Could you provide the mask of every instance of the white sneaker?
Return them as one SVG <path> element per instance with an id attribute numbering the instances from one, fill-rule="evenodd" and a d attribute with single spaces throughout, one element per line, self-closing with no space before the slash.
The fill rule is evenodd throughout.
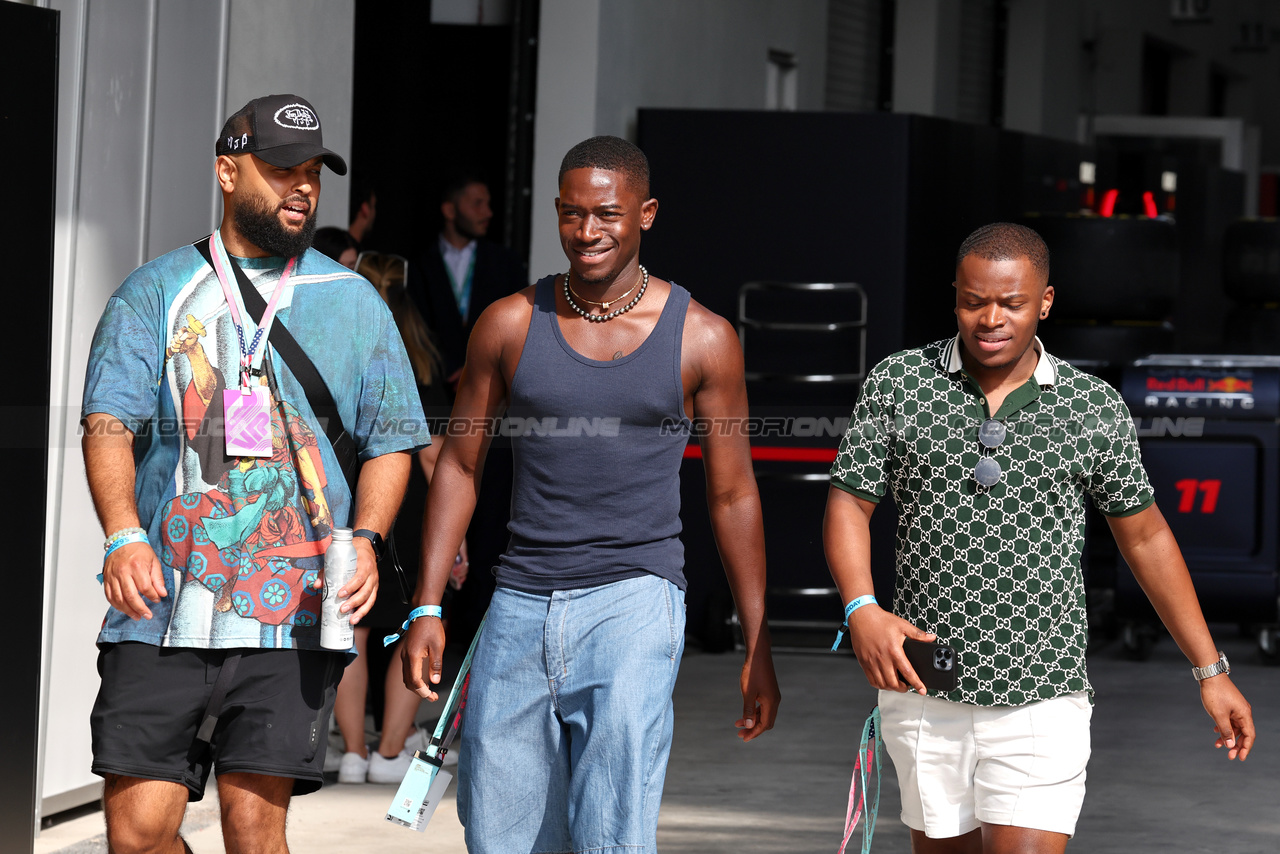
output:
<path id="1" fill-rule="evenodd" d="M 371 751 L 367 765 L 367 779 L 369 783 L 386 784 L 399 784 L 408 770 L 412 760 L 412 752 L 403 749 L 396 757 L 388 759 L 376 751 Z"/>
<path id="2" fill-rule="evenodd" d="M 430 734 L 424 729 L 420 727 L 415 727 L 413 733 L 405 740 L 404 750 L 408 751 L 411 755 L 415 750 L 425 750 L 430 742 Z"/>
<path id="3" fill-rule="evenodd" d="M 353 752 L 347 752 L 341 757 L 338 773 L 338 782 L 349 784 L 362 784 L 366 781 L 366 777 L 370 764 L 370 760 Z M 375 751 L 370 755 L 376 755 Z"/>

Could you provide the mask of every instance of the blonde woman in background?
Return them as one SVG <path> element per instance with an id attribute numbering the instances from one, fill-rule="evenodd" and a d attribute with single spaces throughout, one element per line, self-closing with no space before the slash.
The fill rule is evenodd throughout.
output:
<path id="1" fill-rule="evenodd" d="M 346 670 L 338 689 L 334 715 L 345 744 L 338 770 L 338 782 L 399 784 L 410 763 L 413 750 L 426 747 L 414 724 L 421 698 L 404 687 L 397 656 L 391 656 L 384 681 L 385 698 L 380 741 L 375 751 L 365 745 L 365 712 L 369 678 L 367 650 L 371 633 L 379 639 L 384 633 L 372 629 L 398 630 L 411 608 L 401 601 L 398 579 L 389 574 L 380 577 L 380 594 L 374 606 L 355 630 L 355 641 L 359 656 Z M 366 251 L 355 262 L 355 270 L 371 282 L 390 307 L 418 382 L 423 409 L 430 419 L 447 417 L 449 403 L 441 373 L 441 361 L 427 326 L 405 289 L 408 262 L 401 256 Z M 396 549 L 409 577 L 416 578 L 426 495 L 440 448 L 438 441 L 420 451 L 394 528 Z M 468 568 L 466 545 L 464 541 L 451 583 L 454 590 L 461 586 Z"/>

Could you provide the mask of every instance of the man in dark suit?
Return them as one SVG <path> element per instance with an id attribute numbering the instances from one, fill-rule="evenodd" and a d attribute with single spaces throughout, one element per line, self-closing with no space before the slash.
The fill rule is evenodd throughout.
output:
<path id="1" fill-rule="evenodd" d="M 455 387 L 465 358 L 467 341 L 477 318 L 489 304 L 528 285 L 527 275 L 517 255 L 508 248 L 484 239 L 492 217 L 489 191 L 485 183 L 475 175 L 461 175 L 447 183 L 440 199 L 444 226 L 437 239 L 427 246 L 416 264 L 410 264 L 410 292 L 435 336 L 445 364 L 445 372 L 451 389 Z"/>
<path id="2" fill-rule="evenodd" d="M 512 249 L 484 239 L 492 217 L 489 189 L 482 179 L 473 174 L 460 174 L 445 185 L 441 197 L 442 231 L 409 266 L 409 291 L 437 340 L 451 401 L 466 358 L 467 343 L 478 316 L 492 303 L 529 285 L 523 263 Z M 451 631 L 466 645 L 487 608 L 495 583 L 491 571 L 506 546 L 512 474 L 509 440 L 497 436 L 489 454 L 481 490 L 467 536 L 471 566 L 476 567 L 454 599 L 450 617 Z"/>

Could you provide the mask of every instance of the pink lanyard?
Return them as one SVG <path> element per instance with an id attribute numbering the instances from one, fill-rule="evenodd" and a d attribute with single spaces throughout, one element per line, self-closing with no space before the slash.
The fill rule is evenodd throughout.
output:
<path id="1" fill-rule="evenodd" d="M 226 272 L 230 264 L 219 231 L 215 230 L 210 238 L 210 255 L 238 334 L 240 353 L 241 388 L 247 393 L 250 383 L 250 371 L 254 355 L 261 340 L 268 335 L 276 313 L 278 303 L 296 262 L 296 257 L 289 259 L 274 290 L 252 339 L 252 343 L 246 349 L 243 325 L 236 296 L 230 286 Z"/>
<path id="2" fill-rule="evenodd" d="M 877 705 L 865 723 L 851 781 L 844 834 L 837 854 L 844 854 L 847 846 L 860 819 L 863 819 L 863 831 L 862 854 L 869 854 L 878 813 L 879 804 L 881 740 L 881 716 Z M 869 772 L 875 770 L 875 793 L 869 796 L 867 784 Z"/>

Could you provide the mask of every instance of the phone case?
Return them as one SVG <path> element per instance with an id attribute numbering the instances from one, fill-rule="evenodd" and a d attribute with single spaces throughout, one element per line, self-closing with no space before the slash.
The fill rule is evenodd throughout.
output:
<path id="1" fill-rule="evenodd" d="M 904 651 L 912 667 L 926 688 L 930 690 L 951 691 L 956 689 L 959 671 L 959 659 L 953 647 L 936 642 L 925 642 L 907 638 L 904 642 Z"/>

